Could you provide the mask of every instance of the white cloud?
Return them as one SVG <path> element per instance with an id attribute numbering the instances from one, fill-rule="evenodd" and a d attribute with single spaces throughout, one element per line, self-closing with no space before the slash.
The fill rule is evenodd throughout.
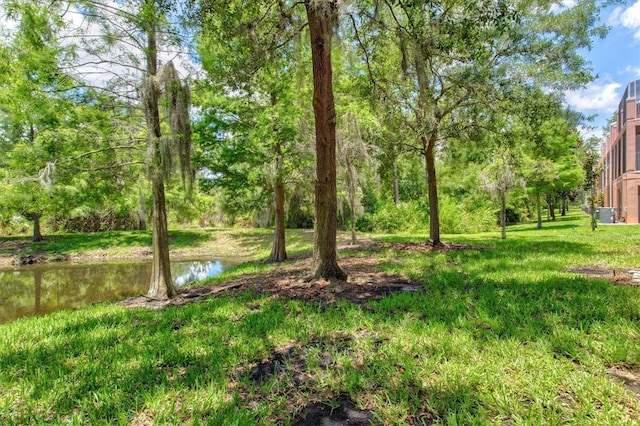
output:
<path id="1" fill-rule="evenodd" d="M 88 20 L 81 10 L 75 7 L 68 8 L 64 18 L 68 24 L 68 32 L 63 38 L 69 46 L 75 46 L 77 57 L 73 66 L 73 72 L 90 85 L 101 87 L 117 87 L 133 95 L 145 69 L 144 40 L 136 29 L 123 16 L 136 14 L 135 3 L 115 0 L 103 0 L 93 2 L 108 14 L 107 28 L 93 20 Z M 184 48 L 175 45 L 165 49 L 159 44 L 158 60 L 161 65 L 172 60 L 181 77 L 191 76 L 199 72 L 200 66 L 192 61 Z M 107 33 L 116 36 L 108 47 L 104 40 Z"/>
<path id="2" fill-rule="evenodd" d="M 592 139 L 603 140 L 605 136 L 605 132 L 603 128 L 599 128 L 598 126 L 590 125 L 582 125 L 578 127 L 578 131 L 584 141 L 587 141 Z"/>
<path id="3" fill-rule="evenodd" d="M 609 25 L 616 26 L 621 26 L 634 31 L 634 37 L 636 40 L 640 40 L 640 0 L 638 0 L 629 7 L 625 9 L 621 7 L 616 7 L 611 14 L 607 21 Z"/>
<path id="4" fill-rule="evenodd" d="M 621 94 L 617 91 L 623 86 L 619 83 L 615 82 L 609 82 L 603 83 L 599 82 L 595 82 L 588 85 L 584 89 L 576 91 L 570 91 L 565 94 L 566 102 L 580 112 L 589 113 L 600 112 L 609 114 L 617 109 Z"/>
<path id="5" fill-rule="evenodd" d="M 625 74 L 626 73 L 632 74 L 634 79 L 639 78 L 640 78 L 640 67 L 636 66 L 634 66 L 628 65 L 624 70 Z M 622 72 L 619 73 L 622 74 Z"/>
<path id="6" fill-rule="evenodd" d="M 621 17 L 624 11 L 624 7 L 618 6 L 613 9 L 607 20 L 607 24 L 611 26 L 617 26 L 621 25 Z"/>
<path id="7" fill-rule="evenodd" d="M 551 4 L 550 10 L 553 14 L 562 10 L 574 7 L 577 3 L 576 0 L 562 0 L 562 1 L 555 3 Z"/>
<path id="8" fill-rule="evenodd" d="M 625 10 L 620 16 L 620 21 L 622 25 L 628 28 L 632 28 L 634 29 L 640 27 L 640 1 L 638 1 Z"/>

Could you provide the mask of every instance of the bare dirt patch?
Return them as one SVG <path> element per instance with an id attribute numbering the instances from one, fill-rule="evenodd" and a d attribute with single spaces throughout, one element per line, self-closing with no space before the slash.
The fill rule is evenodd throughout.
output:
<path id="1" fill-rule="evenodd" d="M 636 399 L 640 401 L 640 371 L 635 371 L 619 367 L 613 367 L 607 370 L 607 372 L 611 377 L 622 382 L 625 387 L 631 392 L 635 394 Z"/>
<path id="2" fill-rule="evenodd" d="M 339 426 L 343 425 L 364 426 L 376 425 L 381 424 L 376 421 L 374 415 L 369 411 L 361 410 L 357 409 L 352 401 L 345 396 L 334 401 L 320 402 L 311 403 L 305 408 L 301 418 L 293 423 L 294 426 Z"/>
<path id="3" fill-rule="evenodd" d="M 282 424 L 286 421 L 294 425 L 373 425 L 380 424 L 368 407 L 357 408 L 356 403 L 344 394 L 335 395 L 328 389 L 318 385 L 318 372 L 342 368 L 339 361 L 331 355 L 342 354 L 354 359 L 356 356 L 353 349 L 354 339 L 365 338 L 357 333 L 353 335 L 338 333 L 324 336 L 313 336 L 304 344 L 293 342 L 274 350 L 268 359 L 264 359 L 238 367 L 234 374 L 235 379 L 232 386 L 248 406 L 256 406 L 267 402 L 259 392 L 251 392 L 251 387 L 269 383 L 270 398 L 276 393 L 288 399 L 287 413 L 293 414 L 293 419 L 286 419 L 277 414 L 269 420 L 269 424 Z"/>
<path id="4" fill-rule="evenodd" d="M 349 275 L 347 281 L 334 281 L 318 280 L 310 282 L 306 279 L 311 269 L 311 260 L 307 259 L 275 266 L 272 270 L 255 274 L 249 274 L 228 281 L 221 284 L 192 286 L 179 289 L 179 296 L 167 301 L 151 299 L 145 296 L 138 296 L 118 303 L 123 306 L 134 307 L 162 308 L 168 306 L 177 306 L 196 301 L 222 292 L 234 294 L 252 290 L 257 294 L 264 294 L 275 298 L 296 299 L 327 304 L 340 298 L 355 303 L 362 303 L 369 300 L 375 300 L 396 293 L 421 291 L 422 287 L 420 283 L 403 276 L 384 273 L 378 270 L 379 260 L 373 256 L 359 256 L 340 259 L 340 265 Z"/>
<path id="5" fill-rule="evenodd" d="M 568 269 L 569 272 L 595 278 L 599 278 L 608 280 L 618 285 L 640 286 L 640 283 L 632 282 L 633 277 L 632 270 L 640 270 L 640 268 L 607 268 L 599 266 L 583 266 L 581 267 L 576 267 Z"/>

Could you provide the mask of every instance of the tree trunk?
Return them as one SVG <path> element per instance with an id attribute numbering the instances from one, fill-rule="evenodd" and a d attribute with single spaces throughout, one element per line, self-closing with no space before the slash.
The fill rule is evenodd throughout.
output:
<path id="1" fill-rule="evenodd" d="M 356 220 L 355 209 L 351 207 L 351 245 L 355 245 L 357 241 L 356 236 Z"/>
<path id="2" fill-rule="evenodd" d="M 593 232 L 597 228 L 596 213 L 596 194 L 595 185 L 591 185 L 591 196 L 589 200 L 590 212 L 591 224 L 591 228 Z"/>
<path id="3" fill-rule="evenodd" d="M 537 220 L 537 229 L 542 229 L 542 223 L 541 204 L 541 196 L 538 192 L 538 194 L 536 194 L 536 200 Z"/>
<path id="4" fill-rule="evenodd" d="M 314 88 L 313 93 L 313 106 L 315 122 L 316 142 L 315 219 L 314 252 L 314 264 L 312 274 L 314 278 L 336 279 L 346 279 L 347 275 L 340 268 L 337 263 L 336 233 L 337 229 L 336 157 L 336 116 L 332 84 L 331 41 L 337 5 L 335 0 L 314 4 L 310 0 L 306 0 L 305 4 L 308 20 L 311 43 Z"/>
<path id="5" fill-rule="evenodd" d="M 274 263 L 285 261 L 287 259 L 285 239 L 285 201 L 284 186 L 282 176 L 282 155 L 280 143 L 276 141 L 275 148 L 276 161 L 275 186 L 275 214 L 274 235 L 274 239 L 271 253 L 269 258 L 269 262 Z"/>
<path id="6" fill-rule="evenodd" d="M 152 246 L 153 254 L 152 269 L 150 287 L 147 295 L 152 298 L 157 299 L 165 299 L 174 297 L 177 293 L 171 277 L 169 251 L 165 195 L 163 177 L 160 175 L 152 177 L 153 195 L 153 217 Z"/>
<path id="7" fill-rule="evenodd" d="M 151 154 L 150 172 L 153 196 L 152 227 L 152 244 L 153 258 L 150 285 L 147 295 L 155 299 L 165 299 L 174 297 L 177 293 L 171 277 L 168 238 L 168 232 L 165 197 L 164 180 L 160 143 L 162 137 L 159 110 L 159 89 L 153 80 L 157 73 L 157 47 L 155 22 L 149 22 L 147 30 L 147 75 L 148 79 L 145 96 L 144 105 L 148 128 L 148 142 Z M 147 3 L 152 3 L 152 0 L 146 0 Z"/>
<path id="8" fill-rule="evenodd" d="M 567 201 L 568 201 L 566 197 L 563 197 L 561 201 L 561 216 L 566 216 L 567 205 Z"/>
<path id="9" fill-rule="evenodd" d="M 397 160 L 398 159 L 394 158 L 393 163 L 393 175 L 394 197 L 394 204 L 398 204 L 400 200 L 399 199 L 399 186 L 398 177 L 397 164 Z"/>
<path id="10" fill-rule="evenodd" d="M 430 234 L 429 243 L 435 246 L 441 244 L 440 236 L 439 215 L 439 207 L 437 189 L 435 162 L 435 157 L 434 153 L 435 143 L 437 139 L 437 135 L 434 130 L 431 137 L 428 141 L 424 135 L 422 138 L 425 157 L 426 177 L 426 182 L 428 191 L 430 230 Z"/>
<path id="11" fill-rule="evenodd" d="M 41 235 L 40 217 L 42 217 L 38 214 L 33 214 L 32 213 L 31 218 L 33 221 L 33 236 L 32 241 L 35 242 L 39 242 L 43 240 L 42 233 Z"/>
<path id="12" fill-rule="evenodd" d="M 434 151 L 438 135 L 439 120 L 436 118 L 434 123 L 429 126 L 430 136 L 428 140 L 424 133 L 421 137 L 425 159 L 425 174 L 429 205 L 430 236 L 429 243 L 435 246 L 441 244 L 440 236 L 439 215 L 439 205 L 438 200 Z M 433 99 L 429 99 L 428 93 L 429 85 L 427 82 L 423 53 L 418 49 L 416 49 L 414 60 L 415 64 L 419 96 L 419 101 L 422 108 L 426 108 L 430 101 L 433 103 Z M 423 132 L 428 128 L 425 119 L 425 115 L 423 111 L 416 110 L 416 118 Z M 437 100 L 432 107 L 437 107 Z"/>
<path id="13" fill-rule="evenodd" d="M 501 227 L 501 237 L 502 239 L 506 239 L 506 193 L 501 191 L 500 195 L 501 207 L 500 217 Z"/>
<path id="14" fill-rule="evenodd" d="M 144 195 L 140 191 L 138 198 L 138 203 L 136 212 L 138 217 L 138 225 L 137 230 L 147 230 L 146 221 L 146 215 L 147 217 L 145 206 L 145 200 Z"/>
<path id="15" fill-rule="evenodd" d="M 356 245 L 356 231 L 355 227 L 356 215 L 357 181 L 357 171 L 351 162 L 348 151 L 345 156 L 346 180 L 350 218 L 351 238 L 351 245 Z"/>

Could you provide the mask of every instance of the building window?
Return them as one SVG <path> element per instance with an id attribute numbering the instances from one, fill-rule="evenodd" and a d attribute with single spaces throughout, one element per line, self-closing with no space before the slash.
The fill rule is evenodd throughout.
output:
<path id="1" fill-rule="evenodd" d="M 627 149 L 626 136 L 626 131 L 622 138 L 621 159 L 621 169 L 620 173 L 622 174 L 626 173 L 627 169 L 627 157 L 626 153 Z"/>
<path id="2" fill-rule="evenodd" d="M 640 126 L 636 126 L 636 138 L 635 151 L 636 157 L 635 166 L 635 170 L 640 170 Z"/>

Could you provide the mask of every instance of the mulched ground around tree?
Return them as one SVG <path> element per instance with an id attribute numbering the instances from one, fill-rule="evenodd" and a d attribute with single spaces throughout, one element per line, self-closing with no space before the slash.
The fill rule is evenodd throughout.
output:
<path id="1" fill-rule="evenodd" d="M 600 278 L 608 280 L 618 285 L 640 286 L 640 283 L 632 282 L 633 275 L 631 271 L 636 270 L 640 270 L 640 268 L 607 268 L 599 266 L 584 266 L 582 267 L 576 267 L 568 269 L 568 272 L 579 274 L 594 278 Z"/>
<path id="2" fill-rule="evenodd" d="M 309 282 L 307 278 L 311 270 L 311 258 L 299 259 L 292 263 L 288 262 L 277 266 L 271 271 L 247 275 L 228 281 L 222 284 L 193 286 L 181 288 L 177 297 L 168 301 L 155 300 L 142 295 L 118 303 L 123 306 L 136 307 L 161 308 L 168 306 L 177 306 L 196 301 L 218 293 L 235 294 L 250 290 L 278 298 L 288 298 L 327 304 L 339 299 L 347 300 L 354 303 L 360 303 L 381 298 L 396 293 L 421 291 L 422 287 L 420 283 L 403 276 L 384 273 L 378 270 L 379 260 L 374 256 L 365 255 L 342 258 L 338 263 L 348 274 L 348 281 L 335 281 L 317 280 Z M 368 240 L 360 241 L 354 246 L 349 246 L 351 250 L 358 251 L 364 249 L 369 250 L 373 247 L 424 252 L 436 251 L 441 252 L 473 250 L 482 250 L 483 248 L 465 244 L 447 243 L 432 245 L 424 243 L 403 243 L 375 244 Z"/>
<path id="3" fill-rule="evenodd" d="M 421 291 L 422 287 L 420 283 L 403 276 L 384 273 L 378 270 L 378 258 L 370 256 L 359 256 L 340 259 L 339 265 L 348 273 L 348 281 L 335 281 L 317 280 L 309 282 L 307 278 L 311 270 L 311 258 L 275 266 L 273 270 L 254 274 L 244 275 L 221 284 L 192 286 L 181 288 L 177 297 L 168 301 L 157 300 L 142 296 L 136 297 L 119 302 L 119 305 L 130 307 L 162 308 L 168 306 L 178 306 L 193 302 L 223 292 L 227 294 L 236 294 L 251 290 L 259 294 L 263 294 L 278 298 L 296 299 L 327 304 L 339 299 L 347 300 L 354 303 L 360 303 L 381 298 L 396 293 Z"/>

